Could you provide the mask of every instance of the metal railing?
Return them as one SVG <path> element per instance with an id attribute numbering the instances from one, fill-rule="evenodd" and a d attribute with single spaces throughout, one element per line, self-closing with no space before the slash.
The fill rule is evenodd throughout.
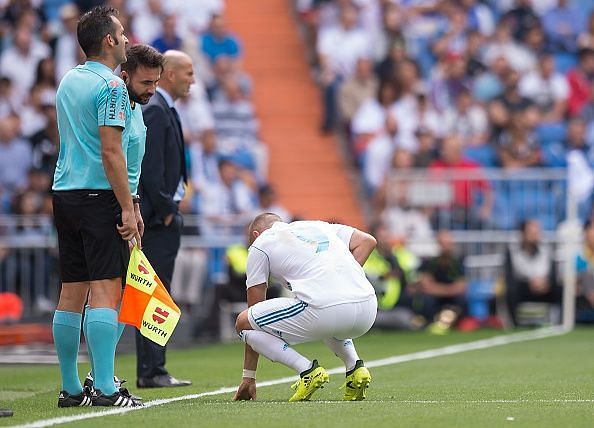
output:
<path id="1" fill-rule="evenodd" d="M 386 207 L 400 207 L 423 210 L 430 218 L 432 225 L 435 229 L 466 230 L 516 230 L 521 221 L 530 218 L 538 219 L 545 229 L 554 230 L 560 222 L 566 218 L 567 200 L 567 171 L 560 169 L 541 169 L 543 168 L 509 170 L 476 168 L 472 169 L 412 169 L 401 171 L 394 171 L 388 178 L 386 189 Z"/>

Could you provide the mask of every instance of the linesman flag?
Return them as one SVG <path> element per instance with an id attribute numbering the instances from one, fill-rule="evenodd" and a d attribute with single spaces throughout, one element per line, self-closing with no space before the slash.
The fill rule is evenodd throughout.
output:
<path id="1" fill-rule="evenodd" d="M 119 321 L 137 327 L 141 334 L 159 345 L 164 346 L 172 335 L 181 315 L 180 309 L 174 302 L 160 280 L 144 254 L 138 247 L 134 245 L 130 258 L 119 317 Z"/>

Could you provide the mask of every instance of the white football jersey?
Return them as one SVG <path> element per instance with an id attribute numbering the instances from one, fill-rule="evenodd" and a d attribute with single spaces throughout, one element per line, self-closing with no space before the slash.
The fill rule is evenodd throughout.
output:
<path id="1" fill-rule="evenodd" d="M 349 250 L 349 241 L 355 229 L 348 226 L 317 221 L 299 221 L 288 224 L 281 222 L 274 223 L 272 227 L 261 234 L 249 249 L 247 264 L 247 279 L 246 284 L 248 288 L 260 284 L 268 282 L 270 276 L 282 280 L 298 299 L 312 306 L 321 308 L 344 303 L 365 301 L 375 294 L 374 289 L 367 279 L 362 269 Z"/>

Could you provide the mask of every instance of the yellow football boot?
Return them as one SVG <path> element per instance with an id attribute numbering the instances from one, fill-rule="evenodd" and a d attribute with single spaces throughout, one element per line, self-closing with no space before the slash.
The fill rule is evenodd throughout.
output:
<path id="1" fill-rule="evenodd" d="M 329 382 L 329 376 L 325 369 L 319 365 L 317 360 L 313 360 L 311 368 L 301 373 L 301 379 L 291 386 L 291 388 L 296 389 L 295 393 L 289 400 L 290 402 L 301 401 L 308 401 L 315 391 L 323 387 L 324 383 Z"/>
<path id="2" fill-rule="evenodd" d="M 345 391 L 343 399 L 345 401 L 360 401 L 366 399 L 366 391 L 371 381 L 371 376 L 367 368 L 363 364 L 363 360 L 358 360 L 354 368 L 347 372 L 345 382 L 341 388 L 344 387 Z"/>

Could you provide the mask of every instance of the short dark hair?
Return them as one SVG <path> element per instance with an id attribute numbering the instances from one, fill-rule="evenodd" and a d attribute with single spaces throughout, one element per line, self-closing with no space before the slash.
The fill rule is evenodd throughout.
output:
<path id="1" fill-rule="evenodd" d="M 102 44 L 103 38 L 110 33 L 115 40 L 115 27 L 112 17 L 118 17 L 118 10 L 112 7 L 101 6 L 97 6 L 84 14 L 79 21 L 77 27 L 77 38 L 80 46 L 87 57 L 101 54 Z"/>
<path id="2" fill-rule="evenodd" d="M 131 74 L 135 72 L 140 65 L 147 68 L 159 68 L 162 73 L 163 69 L 163 65 L 164 59 L 163 55 L 154 48 L 145 44 L 137 44 L 128 48 L 126 53 L 127 59 L 125 63 L 121 64 L 121 70 Z"/>

